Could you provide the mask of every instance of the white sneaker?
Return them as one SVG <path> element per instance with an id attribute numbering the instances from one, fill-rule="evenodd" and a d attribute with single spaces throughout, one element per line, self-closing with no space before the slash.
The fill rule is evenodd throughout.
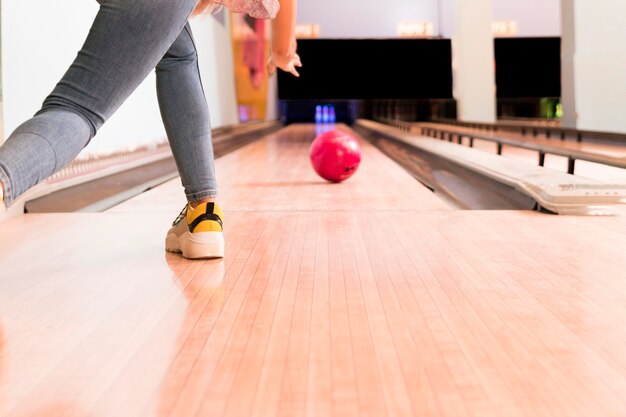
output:
<path id="1" fill-rule="evenodd" d="M 223 215 L 222 209 L 215 203 L 203 203 L 198 205 L 194 210 L 188 203 L 183 209 L 172 225 L 166 236 L 166 250 L 170 252 L 182 253 L 183 257 L 191 259 L 218 258 L 224 257 Z"/>

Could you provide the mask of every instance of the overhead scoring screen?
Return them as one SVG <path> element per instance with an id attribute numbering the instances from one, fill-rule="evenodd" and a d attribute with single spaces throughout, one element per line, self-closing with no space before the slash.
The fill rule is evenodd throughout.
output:
<path id="1" fill-rule="evenodd" d="M 402 39 L 309 39 L 298 41 L 298 52 L 302 59 L 303 67 L 299 69 L 301 77 L 297 78 L 279 70 L 278 81 L 279 98 L 283 100 L 356 99 L 425 99 L 452 98 L 452 79 L 451 44 L 450 40 Z"/>

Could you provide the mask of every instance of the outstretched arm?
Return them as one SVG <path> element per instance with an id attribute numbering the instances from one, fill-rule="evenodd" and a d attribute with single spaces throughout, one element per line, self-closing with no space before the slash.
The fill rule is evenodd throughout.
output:
<path id="1" fill-rule="evenodd" d="M 296 76 L 300 76 L 295 67 L 302 67 L 300 59 L 296 52 L 297 47 L 295 35 L 296 18 L 297 10 L 296 0 L 280 0 L 280 9 L 276 17 L 272 22 L 272 39 L 271 43 L 272 55 L 270 59 L 269 66 L 270 73 L 273 73 L 277 67 Z"/>

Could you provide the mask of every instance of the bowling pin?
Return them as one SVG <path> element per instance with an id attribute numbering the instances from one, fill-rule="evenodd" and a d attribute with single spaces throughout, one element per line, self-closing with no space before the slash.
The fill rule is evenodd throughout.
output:
<path id="1" fill-rule="evenodd" d="M 322 109 L 321 105 L 317 105 L 316 107 L 315 118 L 315 122 L 317 123 L 321 123 L 322 121 Z"/>
<path id="2" fill-rule="evenodd" d="M 323 106 L 322 115 L 322 122 L 324 123 L 328 123 L 329 119 L 328 106 L 324 105 L 326 106 Z"/>

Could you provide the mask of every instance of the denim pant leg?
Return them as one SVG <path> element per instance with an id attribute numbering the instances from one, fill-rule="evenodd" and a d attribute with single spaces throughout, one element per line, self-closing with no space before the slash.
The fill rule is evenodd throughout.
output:
<path id="1" fill-rule="evenodd" d="M 91 139 L 106 120 L 110 117 L 156 66 L 180 34 L 196 4 L 197 0 L 100 0 L 101 6 L 84 45 L 74 62 L 49 96 L 36 116 L 23 124 L 11 134 L 0 150 L 0 178 L 5 188 L 5 203 L 7 207 L 21 194 L 70 162 Z"/>
<path id="2" fill-rule="evenodd" d="M 162 117 L 170 144 L 187 198 L 189 202 L 217 196 L 217 188 L 209 111 L 202 85 L 198 64 L 198 58 L 190 26 L 188 23 L 156 68 L 157 82 L 157 93 Z"/>

